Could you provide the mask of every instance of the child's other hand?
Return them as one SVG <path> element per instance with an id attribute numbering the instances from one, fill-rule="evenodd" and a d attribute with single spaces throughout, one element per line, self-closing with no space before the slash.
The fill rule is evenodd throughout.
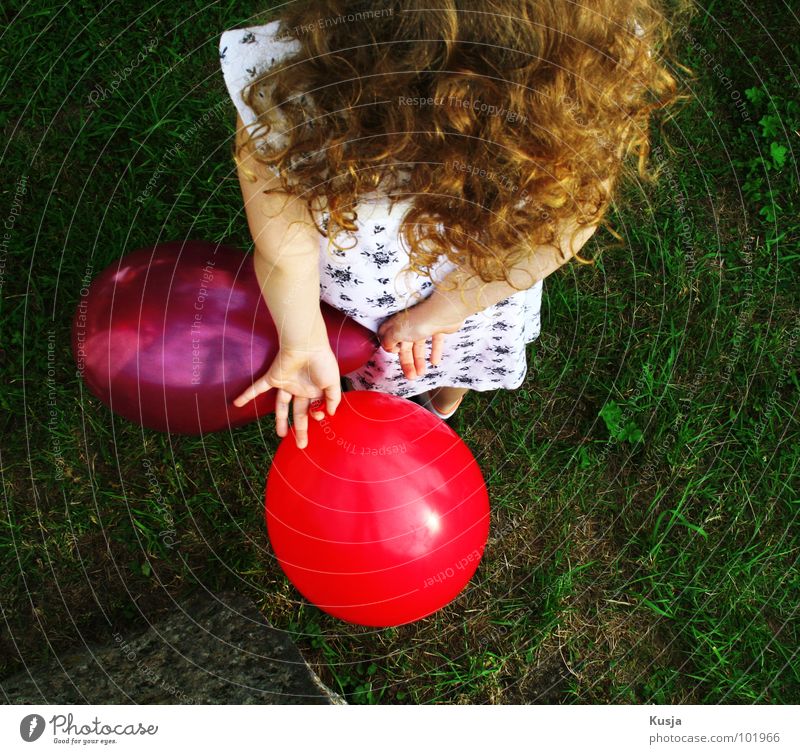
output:
<path id="1" fill-rule="evenodd" d="M 424 375 L 426 368 L 425 357 L 427 340 L 432 339 L 430 362 L 433 367 L 439 363 L 443 349 L 445 335 L 456 332 L 461 329 L 465 320 L 461 319 L 445 322 L 432 319 L 424 305 L 424 301 L 415 306 L 402 310 L 384 320 L 379 327 L 377 333 L 383 348 L 387 352 L 400 354 L 400 364 L 407 379 L 415 379 Z"/>
<path id="2" fill-rule="evenodd" d="M 293 401 L 293 425 L 296 443 L 299 448 L 306 447 L 308 440 L 308 414 L 318 421 L 325 417 L 318 399 L 324 398 L 328 413 L 332 417 L 341 400 L 340 374 L 336 358 L 328 344 L 318 349 L 300 350 L 281 348 L 266 373 L 254 382 L 252 386 L 234 400 L 234 405 L 241 407 L 257 396 L 273 388 L 277 388 L 275 412 L 277 433 L 281 438 L 288 434 L 288 423 L 289 403 Z"/>

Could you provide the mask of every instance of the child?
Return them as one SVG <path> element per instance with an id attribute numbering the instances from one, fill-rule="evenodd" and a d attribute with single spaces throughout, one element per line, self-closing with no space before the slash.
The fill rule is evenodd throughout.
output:
<path id="1" fill-rule="evenodd" d="M 538 337 L 543 279 L 572 258 L 589 265 L 578 253 L 602 222 L 621 174 L 634 174 L 623 159 L 638 145 L 638 174 L 646 178 L 649 114 L 678 100 L 676 82 L 654 50 L 666 47 L 671 35 L 658 0 L 596 0 L 592 2 L 513 0 L 423 2 L 404 0 L 373 6 L 364 2 L 316 0 L 282 6 L 280 20 L 223 32 L 219 48 L 224 81 L 238 112 L 235 157 L 264 298 L 280 332 L 280 351 L 268 371 L 234 402 L 240 406 L 266 390 L 276 388 L 276 430 L 286 436 L 290 401 L 298 447 L 307 445 L 308 416 L 323 418 L 318 398 L 332 415 L 341 399 L 340 377 L 319 310 L 320 298 L 377 333 L 382 346 L 364 366 L 345 376 L 352 387 L 415 398 L 443 419 L 451 416 L 469 390 L 515 389 L 527 375 L 526 345 Z"/>

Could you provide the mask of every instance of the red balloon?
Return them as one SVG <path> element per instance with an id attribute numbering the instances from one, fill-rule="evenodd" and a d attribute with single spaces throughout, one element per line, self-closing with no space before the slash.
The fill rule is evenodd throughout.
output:
<path id="1" fill-rule="evenodd" d="M 228 246 L 202 241 L 174 241 L 136 250 L 107 267 L 83 293 L 73 320 L 72 348 L 79 372 L 91 392 L 117 414 L 150 429 L 195 435 L 243 425 L 275 410 L 275 389 L 271 390 L 240 408 L 231 402 L 268 369 L 278 351 L 278 335 L 255 275 L 252 255 Z M 373 355 L 379 343 L 373 333 L 323 302 L 321 306 L 331 344 L 343 375 L 361 366 Z"/>
<path id="2" fill-rule="evenodd" d="M 477 570 L 489 533 L 489 499 L 481 471 L 468 447 L 448 425 L 417 404 L 395 396 L 369 391 L 346 392 L 333 417 L 309 422 L 309 442 L 305 449 L 298 449 L 292 432 L 281 441 L 267 478 L 265 507 L 268 535 L 275 554 L 285 574 L 303 596 L 329 614 L 355 624 L 383 627 L 398 625 L 424 618 L 454 600 Z"/>

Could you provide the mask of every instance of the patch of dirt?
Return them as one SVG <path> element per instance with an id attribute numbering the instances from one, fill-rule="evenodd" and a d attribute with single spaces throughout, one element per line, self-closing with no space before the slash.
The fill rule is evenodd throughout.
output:
<path id="1" fill-rule="evenodd" d="M 629 602 L 624 595 L 613 595 L 625 563 L 619 558 L 620 544 L 610 531 L 604 531 L 603 523 L 598 516 L 584 515 L 577 519 L 571 534 L 573 566 L 592 563 L 583 573 L 572 594 L 566 598 L 559 627 L 543 641 L 537 652 L 538 664 L 553 662 L 552 657 L 560 657 L 578 683 L 576 701 L 583 703 L 619 703 L 648 701 L 638 697 L 656 667 L 667 665 L 674 667 L 680 666 L 680 658 L 658 616 L 645 608 Z M 624 699 L 619 696 L 621 688 L 633 694 L 632 698 Z"/>

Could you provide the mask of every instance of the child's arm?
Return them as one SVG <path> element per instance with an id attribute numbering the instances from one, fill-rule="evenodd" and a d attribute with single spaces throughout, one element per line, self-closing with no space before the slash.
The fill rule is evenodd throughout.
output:
<path id="1" fill-rule="evenodd" d="M 560 246 L 564 256 L 559 255 L 556 246 L 545 244 L 535 247 L 529 257 L 510 271 L 509 275 L 514 287 L 503 281 L 485 283 L 472 271 L 457 268 L 444 279 L 447 292 L 436 286 L 432 294 L 414 308 L 422 307 L 417 314 L 418 321 L 435 325 L 440 322 L 443 328 L 452 327 L 460 316 L 460 321 L 511 296 L 523 289 L 529 288 L 544 279 L 562 266 L 577 253 L 596 232 L 598 225 L 579 226 L 573 218 L 561 226 Z M 627 137 L 633 123 L 628 123 L 620 140 L 616 156 L 622 160 L 629 142 Z M 601 186 L 610 195 L 616 180 L 610 177 L 601 182 Z"/>
<path id="2" fill-rule="evenodd" d="M 535 247 L 529 257 L 511 270 L 508 274 L 513 286 L 504 281 L 485 283 L 472 271 L 460 267 L 453 270 L 423 301 L 394 315 L 381 323 L 378 332 L 382 347 L 389 352 L 398 352 L 401 366 L 407 379 L 414 379 L 425 374 L 425 347 L 428 339 L 432 337 L 431 364 L 436 365 L 441 357 L 445 334 L 458 331 L 466 318 L 532 286 L 552 273 L 574 256 L 596 231 L 597 225 L 584 227 L 571 238 L 578 224 L 574 223 L 565 226 L 561 242 L 564 258 L 560 256 L 555 246 L 546 244 Z"/>
<path id="3" fill-rule="evenodd" d="M 582 227 L 575 235 L 570 245 L 573 233 L 578 227 L 574 221 L 564 229 L 561 241 L 561 247 L 564 253 L 563 259 L 554 245 L 546 244 L 535 247 L 529 257 L 510 270 L 509 277 L 514 286 L 502 280 L 486 283 L 463 267 L 456 268 L 444 279 L 442 288 L 438 284 L 431 295 L 413 309 L 421 308 L 418 314 L 428 321 L 448 327 L 505 299 L 521 290 L 528 289 L 551 274 L 562 266 L 580 250 L 596 231 L 597 225 Z"/>
<path id="4" fill-rule="evenodd" d="M 307 441 L 307 421 L 310 399 L 325 397 L 328 414 L 333 414 L 341 399 L 340 377 L 337 363 L 330 346 L 320 308 L 319 283 L 319 237 L 304 201 L 280 191 L 265 195 L 264 189 L 280 188 L 280 180 L 253 157 L 252 151 L 246 151 L 237 168 L 249 227 L 255 245 L 254 268 L 265 300 L 279 334 L 280 350 L 268 371 L 233 402 L 240 407 L 268 389 L 276 388 L 276 430 L 281 437 L 288 433 L 288 404 L 294 398 L 294 426 L 299 447 L 304 447 Z M 244 127 L 241 117 L 237 117 L 237 140 L 241 137 Z M 318 410 L 311 413 L 315 419 L 322 419 L 325 415 Z"/>
<path id="5" fill-rule="evenodd" d="M 320 347 L 328 343 L 320 308 L 319 291 L 319 237 L 304 201 L 280 191 L 265 196 L 264 190 L 280 188 L 280 180 L 253 157 L 252 151 L 248 151 L 238 166 L 238 174 L 248 224 L 255 247 L 254 265 L 268 308 L 279 330 L 281 347 L 306 349 Z M 237 119 L 237 139 L 244 128 L 240 115 Z"/>

